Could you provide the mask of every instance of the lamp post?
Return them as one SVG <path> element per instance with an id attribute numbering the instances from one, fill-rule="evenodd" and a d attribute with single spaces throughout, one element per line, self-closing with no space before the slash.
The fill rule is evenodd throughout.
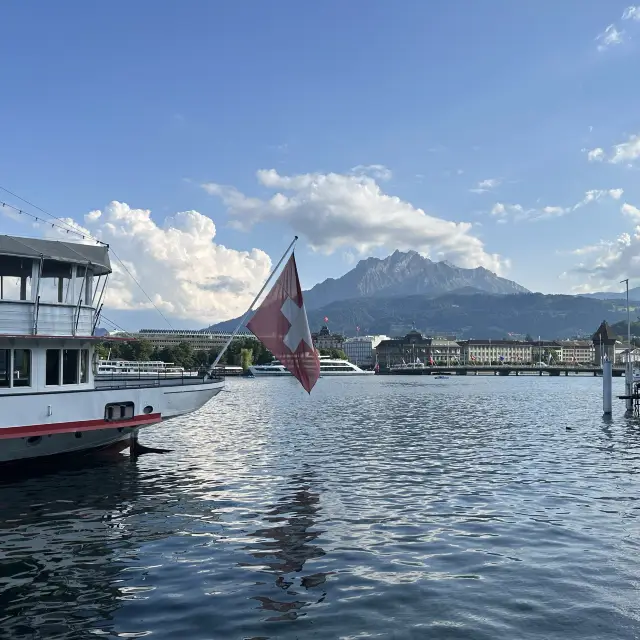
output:
<path id="1" fill-rule="evenodd" d="M 627 318 L 627 343 L 628 347 L 627 352 L 627 359 L 625 369 L 625 395 L 627 396 L 626 403 L 626 410 L 629 414 L 633 412 L 633 401 L 630 397 L 633 391 L 633 374 L 631 358 L 631 326 L 630 319 L 629 296 L 629 278 L 619 281 L 626 284 L 626 296 Z"/>

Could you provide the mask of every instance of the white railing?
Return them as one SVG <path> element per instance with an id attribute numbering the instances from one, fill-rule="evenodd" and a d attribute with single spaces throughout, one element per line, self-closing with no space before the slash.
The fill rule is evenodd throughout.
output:
<path id="1" fill-rule="evenodd" d="M 88 336 L 92 335 L 95 310 L 91 307 L 41 302 L 0 300 L 0 334 L 16 335 L 81 336 Z"/>

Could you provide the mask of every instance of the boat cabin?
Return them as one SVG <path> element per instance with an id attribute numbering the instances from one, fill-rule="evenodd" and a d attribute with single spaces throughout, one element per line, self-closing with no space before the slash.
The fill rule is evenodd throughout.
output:
<path id="1" fill-rule="evenodd" d="M 93 387 L 93 344 L 102 339 L 94 336 L 99 309 L 111 269 L 107 246 L 69 243 L 58 241 L 14 237 L 0 235 L 0 395 L 69 390 Z"/>

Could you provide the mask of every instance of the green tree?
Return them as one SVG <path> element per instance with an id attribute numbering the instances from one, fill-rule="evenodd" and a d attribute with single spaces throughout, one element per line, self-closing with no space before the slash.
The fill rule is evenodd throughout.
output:
<path id="1" fill-rule="evenodd" d="M 242 348 L 240 354 L 240 361 L 243 371 L 247 371 L 249 367 L 253 365 L 253 353 L 252 349 L 248 348 Z"/>
<path id="2" fill-rule="evenodd" d="M 332 349 L 330 350 L 329 351 L 329 355 L 334 359 L 348 360 L 348 358 L 346 354 L 343 350 L 339 349 Z"/>
<path id="3" fill-rule="evenodd" d="M 177 345 L 173 351 L 174 357 L 174 361 L 177 365 L 188 369 L 194 367 L 194 352 L 192 346 L 186 342 L 182 342 Z"/>
<path id="4" fill-rule="evenodd" d="M 144 339 L 140 339 L 129 343 L 133 360 L 140 361 L 149 361 L 154 353 L 154 348 L 151 342 Z"/>

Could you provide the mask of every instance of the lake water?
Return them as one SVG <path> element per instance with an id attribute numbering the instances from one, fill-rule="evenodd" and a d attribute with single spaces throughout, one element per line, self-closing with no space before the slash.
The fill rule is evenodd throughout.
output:
<path id="1" fill-rule="evenodd" d="M 227 390 L 197 414 L 141 432 L 141 443 L 174 449 L 166 455 L 146 455 L 132 462 L 125 453 L 90 467 L 84 466 L 0 482 L 0 638 L 25 639 L 149 638 L 166 640 L 289 638 L 570 639 L 640 638 L 640 425 L 624 419 L 622 401 L 616 401 L 612 422 L 601 418 L 601 378 L 473 377 L 447 379 L 380 377 L 321 380 L 308 398 L 293 379 L 229 380 Z M 614 392 L 622 392 L 622 380 L 614 380 Z"/>

